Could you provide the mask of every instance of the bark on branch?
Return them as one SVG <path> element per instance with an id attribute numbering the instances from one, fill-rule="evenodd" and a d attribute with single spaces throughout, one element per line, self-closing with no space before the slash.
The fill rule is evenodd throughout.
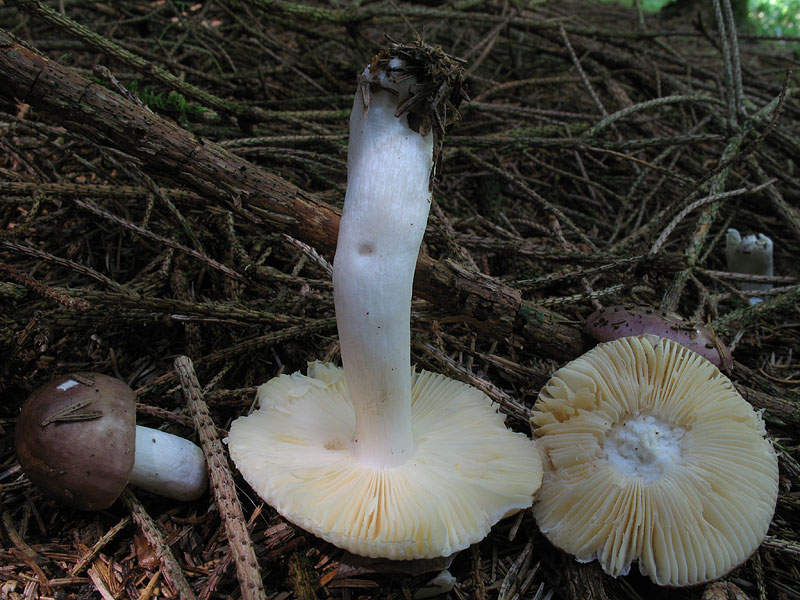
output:
<path id="1" fill-rule="evenodd" d="M 139 159 L 146 171 L 164 175 L 198 192 L 210 201 L 222 204 L 246 218 L 290 235 L 332 257 L 335 250 L 339 220 L 337 210 L 289 182 L 257 167 L 212 142 L 202 139 L 28 48 L 12 35 L 0 28 L 0 95 L 8 100 L 27 103 L 37 110 L 57 114 L 66 128 Z M 581 332 L 555 313 L 535 307 L 523 301 L 518 291 L 485 275 L 451 263 L 421 256 L 417 265 L 413 292 L 455 317 L 462 318 L 495 339 L 521 338 L 528 351 L 559 360 L 571 359 L 581 354 L 584 348 Z"/>

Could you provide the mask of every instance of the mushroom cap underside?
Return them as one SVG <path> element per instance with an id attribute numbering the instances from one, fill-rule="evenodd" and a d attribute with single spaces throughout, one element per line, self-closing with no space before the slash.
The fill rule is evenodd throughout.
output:
<path id="1" fill-rule="evenodd" d="M 633 561 L 638 561 L 640 571 L 658 584 L 672 586 L 691 585 L 718 578 L 745 561 L 764 539 L 777 502 L 778 462 L 760 415 L 737 393 L 729 379 L 704 358 L 669 340 L 646 334 L 602 344 L 557 371 L 540 394 L 530 418 L 544 459 L 545 477 L 534 512 L 539 528 L 554 544 L 585 562 L 597 559 L 605 571 L 613 576 L 627 573 Z"/>
<path id="2" fill-rule="evenodd" d="M 46 494 L 68 505 L 84 510 L 99 510 L 109 507 L 123 491 L 133 466 L 135 454 L 135 400 L 133 390 L 119 379 L 96 373 L 74 373 L 61 376 L 34 391 L 26 401 L 16 422 L 15 439 L 18 460 L 29 479 Z"/>
<path id="3" fill-rule="evenodd" d="M 504 417 L 483 393 L 465 384 L 424 371 L 412 375 L 412 427 L 415 443 L 414 455 L 404 464 L 396 467 L 373 468 L 356 464 L 352 452 L 355 418 L 342 369 L 327 364 L 310 363 L 308 376 L 297 374 L 276 377 L 259 388 L 260 409 L 232 423 L 228 440 L 231 455 L 239 470 L 254 490 L 288 520 L 328 541 L 357 555 L 395 559 L 431 558 L 450 555 L 485 537 L 493 524 L 506 515 L 530 506 L 542 476 L 541 457 L 535 445 L 526 435 L 509 431 L 503 423 Z"/>

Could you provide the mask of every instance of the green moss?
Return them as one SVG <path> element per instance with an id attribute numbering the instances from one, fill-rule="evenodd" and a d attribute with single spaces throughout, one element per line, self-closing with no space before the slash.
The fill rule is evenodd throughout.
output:
<path id="1" fill-rule="evenodd" d="M 184 95 L 173 91 L 165 95 L 164 92 L 156 92 L 150 89 L 140 89 L 138 80 L 134 80 L 126 87 L 130 92 L 137 95 L 140 100 L 152 110 L 158 110 L 170 114 L 183 124 L 188 123 L 189 118 L 198 116 L 207 110 L 205 107 L 190 103 L 186 99 Z"/>

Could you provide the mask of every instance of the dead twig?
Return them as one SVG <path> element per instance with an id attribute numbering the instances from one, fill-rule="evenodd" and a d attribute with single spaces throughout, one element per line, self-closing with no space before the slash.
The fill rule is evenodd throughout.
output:
<path id="1" fill-rule="evenodd" d="M 175 359 L 174 365 L 205 456 L 208 467 L 210 483 L 217 507 L 224 523 L 230 549 L 234 559 L 242 596 L 246 600 L 266 600 L 266 595 L 252 541 L 250 537 L 231 473 L 228 466 L 226 455 L 214 424 L 203 398 L 203 394 L 196 377 L 191 360 L 187 357 L 182 356 Z"/>

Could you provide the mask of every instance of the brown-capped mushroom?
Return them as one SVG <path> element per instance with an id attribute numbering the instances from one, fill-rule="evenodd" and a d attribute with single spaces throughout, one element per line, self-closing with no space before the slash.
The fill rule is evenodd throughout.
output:
<path id="1" fill-rule="evenodd" d="M 18 460 L 28 478 L 46 494 L 61 502 L 82 510 L 99 510 L 109 507 L 129 483 L 173 499 L 188 500 L 199 497 L 205 491 L 207 478 L 204 457 L 201 450 L 189 440 L 161 431 L 135 425 L 135 396 L 130 387 L 118 379 L 97 373 L 73 373 L 61 376 L 34 391 L 24 404 L 16 423 L 15 438 Z"/>

